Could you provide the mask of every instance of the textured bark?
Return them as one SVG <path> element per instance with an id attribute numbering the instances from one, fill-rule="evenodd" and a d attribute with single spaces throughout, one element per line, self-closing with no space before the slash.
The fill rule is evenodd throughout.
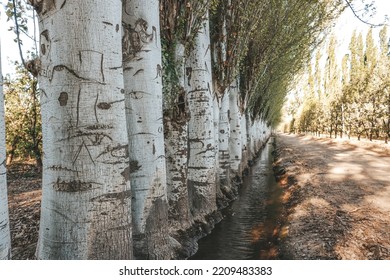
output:
<path id="1" fill-rule="evenodd" d="M 221 107 L 219 117 L 219 149 L 218 164 L 219 168 L 218 170 L 219 180 L 220 187 L 223 193 L 229 197 L 230 199 L 233 198 L 233 194 L 231 193 L 230 174 L 230 165 L 229 142 L 230 132 L 229 117 L 230 119 L 229 101 L 230 91 L 225 90 L 221 102 Z"/>
<path id="2" fill-rule="evenodd" d="M 132 259 L 131 222 L 131 196 L 129 180 L 128 140 L 127 140 L 123 83 L 120 24 L 121 0 L 116 0 L 65 0 L 61 1 L 32 1 L 39 15 L 41 60 L 35 62 L 35 69 L 39 70 L 39 83 L 41 91 L 41 102 L 44 158 L 43 165 L 43 187 L 40 229 L 37 251 L 37 259 Z"/>
<path id="3" fill-rule="evenodd" d="M 254 161 L 253 160 L 255 157 L 255 137 L 254 133 L 255 127 L 254 129 L 255 123 L 249 114 L 248 115 L 247 122 L 247 126 L 248 144 L 248 156 L 250 161 Z"/>
<path id="4" fill-rule="evenodd" d="M 186 120 L 165 118 L 166 140 L 167 187 L 168 191 L 169 211 L 169 226 L 171 230 L 184 229 L 188 228 L 190 225 L 190 219 L 188 195 L 187 182 L 187 124 Z"/>
<path id="5" fill-rule="evenodd" d="M 10 234 L 9 221 L 8 206 L 7 191 L 6 168 L 5 127 L 4 110 L 3 80 L 1 65 L 1 44 L 0 47 L 0 260 L 10 259 L 11 255 L 11 245 Z"/>
<path id="6" fill-rule="evenodd" d="M 220 105 L 218 96 L 215 93 L 213 99 L 213 103 L 214 133 L 214 139 L 215 145 L 214 149 L 215 161 L 218 165 L 219 161 L 219 134 L 220 112 Z M 216 184 L 216 189 L 217 195 L 216 193 L 217 204 L 218 208 L 222 208 L 226 206 L 227 206 L 226 198 L 223 193 L 221 188 L 219 172 L 217 168 L 215 184 Z"/>
<path id="7" fill-rule="evenodd" d="M 229 102 L 230 114 L 229 118 L 230 128 L 229 146 L 230 162 L 230 167 L 232 172 L 232 176 L 241 176 L 242 149 L 241 128 L 241 114 L 239 108 L 239 91 L 238 82 L 236 81 L 232 83 L 230 89 Z"/>
<path id="8" fill-rule="evenodd" d="M 241 121 L 241 130 L 242 156 L 242 160 L 241 163 L 243 172 L 248 166 L 249 155 L 248 154 L 248 145 L 247 126 L 247 115 L 244 111 L 242 114 Z"/>
<path id="9" fill-rule="evenodd" d="M 191 211 L 195 220 L 203 220 L 206 215 L 210 214 L 216 210 L 216 188 L 215 181 L 216 177 L 215 158 L 215 147 L 213 118 L 213 109 L 212 80 L 211 67 L 210 44 L 209 27 L 208 16 L 206 16 L 202 27 L 198 32 L 195 38 L 194 47 L 189 56 L 186 62 L 186 75 L 187 99 L 189 104 L 190 118 L 188 126 L 188 145 L 189 149 L 188 160 L 188 182 L 190 205 Z"/>
<path id="10" fill-rule="evenodd" d="M 216 162 L 219 162 L 219 133 L 220 113 L 220 106 L 219 99 L 216 94 L 215 94 L 213 98 L 213 115 L 214 123 L 213 121 L 214 127 L 214 134 L 215 148 L 214 153 L 215 151 L 215 158 Z M 218 177 L 219 179 L 219 176 L 217 176 Z M 218 175 L 218 171 L 217 174 Z"/>
<path id="11" fill-rule="evenodd" d="M 123 4 L 123 56 L 124 78 L 126 97 L 126 110 L 129 141 L 130 171 L 130 177 L 133 194 L 132 210 L 134 227 L 133 231 L 134 241 L 134 254 L 137 259 L 169 259 L 171 255 L 170 240 L 168 233 L 168 208 L 163 126 L 162 103 L 162 83 L 161 52 L 159 17 L 159 1 L 125 0 Z"/>
<path id="12" fill-rule="evenodd" d="M 179 229 L 186 229 L 190 227 L 191 221 L 189 207 L 187 181 L 187 165 L 188 123 L 188 106 L 185 95 L 184 66 L 185 61 L 184 52 L 184 46 L 178 43 L 175 52 L 175 60 L 176 70 L 179 80 L 179 91 L 177 94 L 176 104 L 169 109 L 167 115 L 164 119 L 166 150 L 167 178 L 167 182 L 169 209 L 169 227 L 171 231 L 175 231 Z"/>

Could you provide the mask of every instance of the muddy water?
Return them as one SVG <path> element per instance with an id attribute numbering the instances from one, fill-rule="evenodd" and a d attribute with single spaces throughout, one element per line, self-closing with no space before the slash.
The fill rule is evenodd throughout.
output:
<path id="1" fill-rule="evenodd" d="M 249 175 L 245 177 L 237 199 L 227 208 L 224 211 L 225 218 L 216 226 L 212 233 L 199 241 L 199 250 L 191 259 L 229 260 L 262 259 L 277 259 L 282 258 L 278 253 L 277 243 L 278 239 L 277 237 L 280 226 L 280 219 L 282 208 L 281 199 L 282 191 L 275 179 L 272 168 L 272 164 L 273 158 L 272 154 L 273 147 L 272 142 L 275 139 L 271 138 L 264 148 L 260 156 L 252 167 Z"/>

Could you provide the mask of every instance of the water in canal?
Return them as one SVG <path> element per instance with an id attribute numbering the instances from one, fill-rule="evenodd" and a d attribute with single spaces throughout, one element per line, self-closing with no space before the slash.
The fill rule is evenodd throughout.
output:
<path id="1" fill-rule="evenodd" d="M 281 199 L 282 189 L 276 181 L 272 170 L 273 154 L 272 156 L 273 147 L 272 143 L 275 139 L 271 138 L 265 146 L 261 154 L 252 167 L 249 175 L 245 177 L 237 199 L 228 207 L 224 211 L 225 218 L 218 224 L 215 227 L 211 234 L 199 240 L 199 251 L 190 259 L 229 260 L 235 260 L 274 259 L 279 258 L 277 246 L 279 228 L 282 209 Z"/>

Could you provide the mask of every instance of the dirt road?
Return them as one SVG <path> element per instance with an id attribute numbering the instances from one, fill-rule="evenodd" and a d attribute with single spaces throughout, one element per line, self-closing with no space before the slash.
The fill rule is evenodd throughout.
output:
<path id="1" fill-rule="evenodd" d="M 285 192 L 283 199 L 286 206 L 287 224 L 281 231 L 283 253 L 289 258 L 296 259 L 390 259 L 390 146 L 385 144 L 375 144 L 363 142 L 324 138 L 315 138 L 308 136 L 297 136 L 282 134 L 277 137 L 277 144 L 279 156 L 279 164 L 285 167 L 286 173 L 281 179 Z"/>

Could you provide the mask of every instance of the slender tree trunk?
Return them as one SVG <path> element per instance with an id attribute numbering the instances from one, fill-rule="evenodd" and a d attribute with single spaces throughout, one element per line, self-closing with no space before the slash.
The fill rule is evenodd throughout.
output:
<path id="1" fill-rule="evenodd" d="M 219 164 L 219 134 L 220 112 L 220 108 L 219 99 L 217 95 L 218 94 L 214 94 L 213 100 L 213 104 L 214 132 L 214 138 L 215 144 L 214 148 L 215 162 Z M 217 194 L 216 195 L 218 209 L 227 206 L 227 203 L 224 195 L 221 189 L 220 178 L 219 172 L 216 172 L 216 178 L 215 182 L 216 186 L 216 190 Z"/>
<path id="2" fill-rule="evenodd" d="M 37 259 L 132 259 L 131 223 L 128 145 L 126 130 L 121 48 L 120 16 L 121 0 L 64 0 L 62 1 L 31 1 L 38 12 L 40 27 L 40 62 L 36 61 L 35 66 L 39 71 L 39 83 L 41 90 L 41 101 L 44 160 L 43 165 L 43 187 L 40 229 L 37 251 Z"/>
<path id="3" fill-rule="evenodd" d="M 239 107 L 239 88 L 237 80 L 233 82 L 231 87 L 229 99 L 230 115 L 230 133 L 229 144 L 230 164 L 231 170 L 233 174 L 231 175 L 241 177 L 242 148 L 241 130 L 241 113 Z"/>
<path id="4" fill-rule="evenodd" d="M 162 104 L 162 84 L 161 51 L 159 13 L 159 1 L 125 0 L 123 4 L 123 56 L 124 78 L 126 97 L 126 110 L 129 140 L 130 176 L 133 195 L 132 211 L 134 227 L 133 231 L 134 249 L 134 254 L 137 259 L 171 259 L 171 250 L 168 223 L 168 208 L 164 143 Z"/>
<path id="5" fill-rule="evenodd" d="M 2 63 L 1 58 L 1 43 L 0 46 L 0 260 L 11 259 L 11 245 L 10 232 L 9 221 L 7 188 L 6 171 L 6 164 L 5 125 L 4 106 L 3 83 L 2 69 L 1 68 Z"/>
<path id="6" fill-rule="evenodd" d="M 244 112 L 240 115 L 242 115 L 241 120 L 241 134 L 242 152 L 242 169 L 244 170 L 247 168 L 248 164 L 249 157 L 248 156 L 248 145 L 247 126 L 247 115 L 244 110 Z"/>
<path id="7" fill-rule="evenodd" d="M 33 105 L 32 126 L 32 130 L 31 135 L 33 143 L 33 150 L 36 162 L 36 166 L 40 169 L 42 168 L 42 154 L 40 148 L 40 140 L 38 136 L 39 129 L 38 126 L 38 118 L 39 118 L 37 110 L 38 106 L 37 93 L 37 81 L 34 77 L 33 86 L 32 84 L 33 89 L 32 94 L 33 102 L 32 107 Z"/>
<path id="8" fill-rule="evenodd" d="M 249 162 L 252 163 L 254 158 L 254 145 L 253 126 L 253 121 L 249 113 L 248 112 L 246 117 L 247 119 L 247 140 L 248 138 L 247 147 L 247 153 Z"/>
<path id="9" fill-rule="evenodd" d="M 190 118 L 188 126 L 188 145 L 189 149 L 188 164 L 188 185 L 191 211 L 195 220 L 202 221 L 206 215 L 210 214 L 216 210 L 216 183 L 215 152 L 213 104 L 213 99 L 211 66 L 210 45 L 209 26 L 208 15 L 206 15 L 202 28 L 198 32 L 195 38 L 194 47 L 189 56 L 186 62 L 186 73 L 187 99 L 189 103 Z"/>
<path id="10" fill-rule="evenodd" d="M 222 97 L 221 102 L 221 107 L 219 115 L 219 136 L 218 134 L 219 146 L 218 156 L 219 164 L 218 162 L 219 170 L 218 172 L 220 188 L 223 194 L 227 196 L 231 200 L 235 195 L 231 192 L 230 171 L 230 164 L 229 145 L 230 129 L 229 120 L 230 116 L 229 105 L 229 97 L 230 93 L 228 89 L 226 89 Z"/>
<path id="11" fill-rule="evenodd" d="M 167 109 L 167 113 L 164 119 L 166 148 L 167 180 L 167 184 L 169 208 L 169 228 L 173 231 L 180 229 L 187 229 L 192 224 L 191 220 L 189 206 L 187 182 L 187 165 L 188 123 L 188 105 L 185 94 L 184 87 L 184 65 L 185 61 L 184 52 L 184 46 L 178 43 L 175 52 L 175 60 L 176 70 L 179 80 L 179 92 L 174 94 L 178 96 L 175 105 Z"/>

